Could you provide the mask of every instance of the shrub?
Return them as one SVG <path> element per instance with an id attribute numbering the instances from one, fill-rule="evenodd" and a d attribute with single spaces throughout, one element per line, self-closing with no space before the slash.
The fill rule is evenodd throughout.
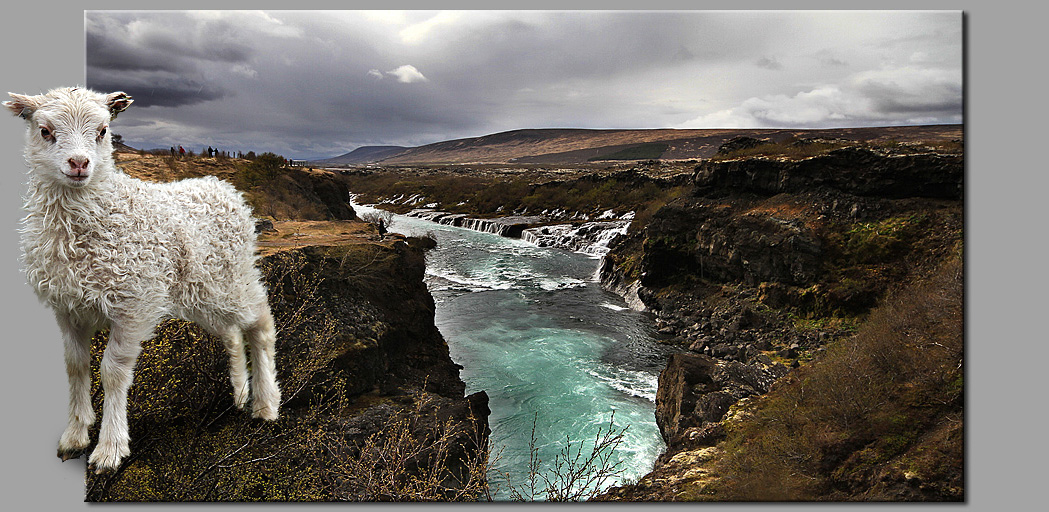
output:
<path id="1" fill-rule="evenodd" d="M 542 471 L 536 443 L 536 425 L 538 421 L 538 413 L 534 416 L 529 445 L 529 460 L 525 483 L 518 485 L 508 473 L 504 475 L 512 501 L 533 501 L 540 499 L 556 502 L 566 502 L 585 501 L 595 497 L 603 491 L 607 483 L 623 474 L 622 460 L 613 461 L 612 457 L 623 440 L 627 427 L 614 428 L 614 410 L 607 427 L 598 430 L 592 443 L 575 442 L 568 436 L 548 470 Z"/>
<path id="2" fill-rule="evenodd" d="M 247 163 L 238 166 L 238 170 L 234 176 L 234 184 L 239 190 L 248 191 L 271 182 L 279 176 L 285 167 L 285 159 L 282 157 L 273 153 L 266 152 L 251 160 Z"/>
<path id="3" fill-rule="evenodd" d="M 924 434 L 956 420 L 959 430 L 962 401 L 962 266 L 960 257 L 953 257 L 931 278 L 909 287 L 873 311 L 855 336 L 832 343 L 823 357 L 783 378 L 769 394 L 755 401 L 745 420 L 728 423 L 724 458 L 718 463 L 719 480 L 714 489 L 716 500 L 803 500 L 851 498 L 857 496 L 879 499 L 871 489 L 880 484 L 878 471 L 890 471 L 890 460 L 916 460 Z M 961 443 L 941 447 L 938 455 L 918 464 L 923 472 L 940 471 L 942 479 L 961 482 Z M 945 490 L 933 499 L 959 499 L 955 491 Z"/>
<path id="4" fill-rule="evenodd" d="M 362 442 L 347 443 L 341 433 L 335 432 L 325 440 L 326 451 L 336 455 L 327 471 L 329 479 L 338 484 L 338 498 L 353 501 L 474 501 L 490 498 L 487 475 L 489 448 L 486 435 L 469 427 L 473 422 L 437 421 L 424 425 L 423 418 L 435 416 L 435 407 L 427 395 L 416 396 L 414 407 L 387 420 L 381 430 L 369 436 Z M 463 445 L 468 445 L 473 449 L 464 451 Z"/>
<path id="5" fill-rule="evenodd" d="M 364 213 L 358 215 L 358 219 L 362 221 L 373 225 L 377 227 L 381 226 L 380 230 L 389 228 L 393 220 L 393 212 L 377 209 L 376 210 Z"/>
<path id="6" fill-rule="evenodd" d="M 453 174 L 441 174 L 414 176 L 402 171 L 387 170 L 380 172 L 349 175 L 342 177 L 361 203 L 377 203 L 399 197 L 404 198 L 420 195 L 423 199 L 416 204 L 388 204 L 383 207 L 402 214 L 427 203 L 437 203 L 439 210 L 483 216 L 504 215 L 525 209 L 534 214 L 544 210 L 589 213 L 596 213 L 611 209 L 619 213 L 653 211 L 670 199 L 684 194 L 689 187 L 682 185 L 672 185 L 639 176 L 593 178 L 587 177 L 534 184 L 526 174 L 512 177 Z"/>
<path id="7" fill-rule="evenodd" d="M 783 157 L 793 159 L 801 159 L 820 155 L 853 144 L 853 141 L 801 141 L 797 139 L 789 139 L 783 142 L 762 144 L 747 148 L 743 148 L 723 153 L 716 154 L 710 159 L 715 161 L 754 157 Z"/>

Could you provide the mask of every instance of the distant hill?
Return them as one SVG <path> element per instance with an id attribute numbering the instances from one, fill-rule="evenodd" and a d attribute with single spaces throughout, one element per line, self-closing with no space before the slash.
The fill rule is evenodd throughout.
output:
<path id="1" fill-rule="evenodd" d="M 348 153 L 328 159 L 313 161 L 313 163 L 321 165 L 360 164 L 374 163 L 398 154 L 410 148 L 399 146 L 362 146 Z"/>
<path id="2" fill-rule="evenodd" d="M 574 164 L 612 160 L 645 160 L 650 159 L 681 160 L 710 158 L 725 141 L 738 136 L 772 139 L 777 142 L 792 138 L 838 138 L 861 141 L 894 141 L 901 142 L 924 141 L 946 141 L 963 138 L 962 125 L 928 125 L 924 126 L 878 127 L 828 129 L 690 129 L 602 130 L 580 129 L 522 129 L 483 136 L 446 141 L 410 148 L 382 146 L 360 148 L 346 155 L 319 162 L 332 165 L 345 164 L 378 163 L 396 165 L 489 163 Z"/>

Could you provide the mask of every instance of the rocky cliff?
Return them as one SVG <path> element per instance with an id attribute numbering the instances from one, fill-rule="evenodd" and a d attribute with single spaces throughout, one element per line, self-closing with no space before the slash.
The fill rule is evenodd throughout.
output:
<path id="1" fill-rule="evenodd" d="M 793 367 L 819 364 L 828 348 L 851 343 L 853 336 L 867 324 L 870 311 L 889 296 L 933 274 L 943 262 L 959 253 L 962 239 L 962 156 L 931 151 L 902 154 L 849 146 L 804 159 L 765 157 L 704 161 L 693 174 L 691 192 L 656 211 L 646 225 L 617 240 L 602 264 L 601 278 L 607 289 L 623 294 L 636 308 L 651 311 L 665 340 L 689 350 L 672 358 L 659 380 L 656 418 L 668 447 L 652 473 L 637 485 L 611 490 L 604 499 L 649 500 L 718 499 L 709 480 L 725 435 L 723 423 L 741 399 L 763 395 Z M 862 483 L 847 492 L 816 489 L 809 494 L 755 495 L 720 495 L 727 499 L 870 499 Z M 839 457 L 831 457 L 823 471 L 833 472 L 847 455 L 869 445 L 851 443 Z M 903 499 L 959 499 L 960 491 L 911 496 Z M 843 438 L 871 439 L 850 431 Z"/>
<path id="2" fill-rule="evenodd" d="M 128 404 L 133 453 L 113 476 L 87 475 L 87 501 L 164 501 L 470 499 L 462 490 L 477 489 L 477 467 L 483 467 L 488 409 L 484 392 L 465 397 L 458 366 L 450 360 L 446 343 L 433 323 L 434 303 L 423 282 L 423 241 L 396 238 L 382 242 L 360 241 L 333 246 L 310 246 L 274 252 L 261 262 L 278 328 L 278 376 L 284 394 L 279 421 L 264 423 L 233 407 L 226 356 L 221 343 L 190 323 L 170 321 L 158 328 L 158 336 L 145 345 Z M 94 339 L 99 353 L 105 338 L 104 332 Z M 100 407 L 100 393 L 95 391 L 96 407 Z"/>

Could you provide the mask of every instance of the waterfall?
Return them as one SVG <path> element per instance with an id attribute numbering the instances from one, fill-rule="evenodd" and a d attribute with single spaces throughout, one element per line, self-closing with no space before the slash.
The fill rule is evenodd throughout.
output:
<path id="1" fill-rule="evenodd" d="M 634 212 L 630 212 L 615 220 L 599 220 L 576 225 L 569 224 L 539 225 L 550 220 L 546 216 L 511 216 L 486 219 L 469 217 L 465 214 L 457 214 L 426 208 L 419 208 L 408 212 L 406 216 L 426 220 L 440 224 L 470 229 L 476 231 L 497 234 L 502 236 L 521 239 L 539 247 L 554 247 L 585 254 L 594 257 L 602 257 L 610 251 L 609 244 L 619 235 L 625 234 L 631 222 Z M 601 218 L 609 218 L 607 213 Z"/>
<path id="2" fill-rule="evenodd" d="M 625 234 L 630 223 L 629 220 L 587 222 L 577 226 L 568 224 L 554 225 L 529 228 L 523 231 L 521 238 L 525 241 L 541 247 L 555 247 L 585 254 L 595 257 L 601 257 L 610 251 L 609 245 L 616 236 Z"/>
<path id="3" fill-rule="evenodd" d="M 405 216 L 423 219 L 445 225 L 460 227 L 482 232 L 491 233 L 510 238 L 520 238 L 524 230 L 534 225 L 547 221 L 546 217 L 536 216 L 508 216 L 489 219 L 473 218 L 463 214 L 456 214 L 425 208 L 409 211 Z"/>

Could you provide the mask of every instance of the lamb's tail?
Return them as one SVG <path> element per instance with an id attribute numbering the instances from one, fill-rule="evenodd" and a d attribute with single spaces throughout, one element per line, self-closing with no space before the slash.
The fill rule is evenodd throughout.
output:
<path id="1" fill-rule="evenodd" d="M 277 419 L 281 396 L 276 376 L 275 362 L 276 352 L 275 348 L 276 336 L 273 317 L 267 304 L 257 320 L 244 331 L 251 353 L 252 376 L 251 380 L 253 417 L 269 420 Z"/>

